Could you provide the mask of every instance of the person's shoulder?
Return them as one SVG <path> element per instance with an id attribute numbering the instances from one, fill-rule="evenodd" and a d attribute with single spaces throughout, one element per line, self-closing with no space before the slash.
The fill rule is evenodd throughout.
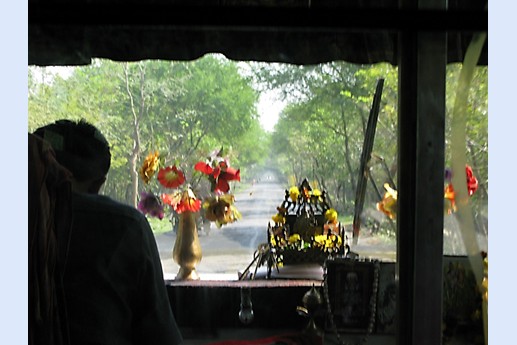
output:
<path id="1" fill-rule="evenodd" d="M 140 221 L 146 220 L 145 216 L 140 211 L 133 207 L 113 199 L 105 195 L 91 194 L 73 193 L 73 198 L 74 210 L 80 212 L 87 212 L 97 214 L 108 214 L 114 216 L 125 217 L 134 219 Z"/>

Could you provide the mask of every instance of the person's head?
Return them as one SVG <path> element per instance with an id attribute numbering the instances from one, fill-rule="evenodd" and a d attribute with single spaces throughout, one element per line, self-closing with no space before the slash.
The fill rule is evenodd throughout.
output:
<path id="1" fill-rule="evenodd" d="M 97 193 L 102 185 L 105 181 L 107 173 L 110 167 L 111 157 L 109 145 L 107 141 L 100 131 L 94 126 L 84 120 L 76 122 L 68 120 L 59 120 L 51 124 L 38 128 L 34 133 L 49 142 L 56 154 L 57 161 L 71 172 L 73 176 L 72 187 L 76 192 Z"/>

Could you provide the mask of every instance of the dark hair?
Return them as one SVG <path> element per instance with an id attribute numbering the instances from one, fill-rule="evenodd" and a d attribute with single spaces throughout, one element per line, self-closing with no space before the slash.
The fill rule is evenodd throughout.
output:
<path id="1" fill-rule="evenodd" d="M 106 175 L 110 167 L 111 155 L 109 145 L 106 139 L 96 127 L 84 120 L 75 122 L 70 120 L 59 120 L 51 124 L 38 128 L 34 133 L 49 142 L 56 154 L 56 158 L 58 162 L 72 172 L 75 179 L 80 182 L 102 178 Z"/>

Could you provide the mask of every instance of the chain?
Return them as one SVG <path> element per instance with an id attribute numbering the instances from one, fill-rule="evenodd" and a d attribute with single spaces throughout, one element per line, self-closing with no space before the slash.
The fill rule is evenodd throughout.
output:
<path id="1" fill-rule="evenodd" d="M 374 277 L 372 285 L 372 292 L 369 303 L 370 309 L 370 317 L 369 322 L 366 333 L 358 344 L 366 344 L 370 335 L 373 331 L 375 323 L 376 310 L 377 306 L 377 295 L 379 283 L 379 278 L 380 264 L 378 260 L 373 260 L 374 270 Z M 340 345 L 351 345 L 344 342 L 341 338 L 336 325 L 334 321 L 334 317 L 332 312 L 331 305 L 329 297 L 327 277 L 327 266 L 326 268 L 327 261 L 325 261 L 324 266 L 324 279 L 323 284 L 324 292 L 324 296 L 327 307 L 327 311 L 330 321 L 330 325 Z"/>

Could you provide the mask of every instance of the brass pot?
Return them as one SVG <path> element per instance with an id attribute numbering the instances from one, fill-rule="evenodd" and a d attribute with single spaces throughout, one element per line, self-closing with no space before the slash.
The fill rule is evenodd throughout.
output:
<path id="1" fill-rule="evenodd" d="M 202 252 L 198 236 L 195 213 L 189 211 L 185 211 L 179 215 L 179 224 L 177 232 L 177 235 L 173 250 L 173 259 L 180 267 L 175 279 L 178 280 L 198 280 L 199 276 L 196 271 L 196 266 L 201 260 L 202 256 Z"/>

